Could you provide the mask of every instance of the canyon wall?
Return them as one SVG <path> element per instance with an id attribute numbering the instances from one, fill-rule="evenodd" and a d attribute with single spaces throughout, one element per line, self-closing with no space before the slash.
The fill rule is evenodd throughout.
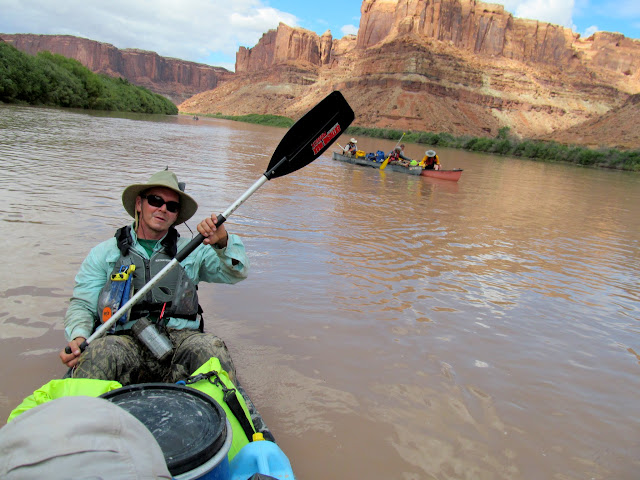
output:
<path id="1" fill-rule="evenodd" d="M 615 33 L 599 32 L 586 39 L 561 26 L 530 20 L 515 18 L 501 6 L 469 0 L 363 0 L 358 35 L 333 40 L 329 31 L 319 38 L 315 33 L 281 24 L 269 32 L 252 48 L 241 48 L 237 55 L 236 76 L 230 84 L 198 95 L 178 107 L 187 111 L 222 112 L 227 114 L 270 113 L 297 117 L 333 89 L 340 89 L 356 112 L 355 125 L 451 133 L 455 135 L 495 136 L 501 127 L 510 127 L 512 133 L 522 137 L 553 139 L 555 134 L 563 131 L 622 108 L 629 96 L 640 92 L 640 42 Z M 610 136 L 599 139 L 589 136 L 590 145 L 607 144 L 630 147 Z"/>
<path id="2" fill-rule="evenodd" d="M 363 0 L 358 34 L 335 39 L 329 30 L 320 36 L 305 29 L 281 25 L 265 33 L 253 48 L 241 47 L 236 56 L 236 72 L 185 61 L 161 57 L 151 51 L 119 50 L 111 45 L 68 36 L 4 35 L 0 37 L 31 54 L 44 49 L 77 59 L 94 71 L 122 77 L 175 100 L 182 112 L 240 115 L 254 113 L 283 115 L 297 119 L 332 90 L 340 89 L 356 113 L 355 125 L 418 131 L 446 132 L 456 135 L 495 136 L 502 127 L 509 127 L 514 136 L 566 141 L 565 131 L 578 132 L 581 124 L 596 125 L 599 118 L 607 117 L 607 135 L 592 134 L 580 137 L 585 144 L 640 148 L 635 135 L 615 136 L 616 111 L 629 124 L 636 110 L 640 121 L 640 104 L 627 100 L 640 92 L 640 42 L 617 33 L 599 32 L 586 39 L 561 26 L 514 17 L 501 6 L 470 0 Z M 623 125 L 617 130 L 628 131 L 630 126 Z"/>
<path id="3" fill-rule="evenodd" d="M 64 35 L 0 34 L 0 39 L 31 55 L 44 50 L 78 60 L 91 71 L 115 77 L 122 77 L 137 85 L 143 86 L 154 92 L 165 96 L 177 104 L 200 92 L 216 88 L 220 82 L 230 78 L 234 74 L 223 68 L 205 65 L 178 59 L 162 57 L 154 52 L 132 49 L 118 49 L 112 45 L 87 39 Z"/>
<path id="4" fill-rule="evenodd" d="M 264 34 L 255 47 L 248 49 L 242 46 L 237 53 L 235 67 L 236 73 L 260 72 L 275 65 L 292 62 L 301 66 L 311 67 L 324 65 L 329 62 L 332 37 L 328 31 L 320 38 L 316 33 L 297 28 L 293 28 L 281 23 L 276 30 L 270 30 Z"/>

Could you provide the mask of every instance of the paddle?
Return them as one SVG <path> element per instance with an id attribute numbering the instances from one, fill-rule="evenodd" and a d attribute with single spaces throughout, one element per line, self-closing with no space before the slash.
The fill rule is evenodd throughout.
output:
<path id="1" fill-rule="evenodd" d="M 217 226 L 222 225 L 231 214 L 259 188 L 270 179 L 287 175 L 309 164 L 321 155 L 347 128 L 355 118 L 354 113 L 340 92 L 333 91 L 295 123 L 284 136 L 275 150 L 266 171 L 261 178 L 257 181 L 225 211 L 217 217 Z M 206 238 L 199 233 L 161 270 L 112 316 L 79 346 L 82 352 L 94 340 L 104 334 L 119 319 L 139 301 L 173 268 L 197 248 Z M 65 352 L 70 355 L 71 349 L 67 345 Z"/>
<path id="2" fill-rule="evenodd" d="M 384 170 L 386 167 L 388 163 L 390 157 L 387 157 L 380 167 L 380 170 Z M 396 144 L 396 145 L 393 150 L 400 144 L 400 142 L 406 133 L 404 131 L 401 137 Z"/>

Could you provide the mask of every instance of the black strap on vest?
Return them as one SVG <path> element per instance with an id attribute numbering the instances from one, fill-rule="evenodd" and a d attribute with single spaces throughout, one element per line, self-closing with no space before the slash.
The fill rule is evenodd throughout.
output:
<path id="1" fill-rule="evenodd" d="M 129 225 L 117 230 L 115 234 L 118 248 L 123 256 L 127 255 L 133 243 L 133 238 L 131 234 L 131 226 Z M 168 232 L 162 241 L 161 244 L 164 248 L 165 253 L 172 258 L 174 258 L 177 252 L 177 242 L 179 237 L 179 233 L 174 227 L 170 227 Z"/>
<path id="2" fill-rule="evenodd" d="M 121 228 L 116 231 L 115 236 L 117 240 L 117 246 L 120 251 L 122 256 L 126 256 L 128 253 L 130 248 L 133 244 L 133 240 L 131 234 L 131 226 L 126 226 Z"/>
<path id="3" fill-rule="evenodd" d="M 200 374 L 190 377 L 185 380 L 185 384 L 192 384 L 198 381 L 205 379 L 222 390 L 224 402 L 225 402 L 240 424 L 249 442 L 253 442 L 253 434 L 257 432 L 254 427 L 247 417 L 237 397 L 237 390 L 227 388 L 221 380 L 217 371 L 213 370 L 205 374 Z"/>

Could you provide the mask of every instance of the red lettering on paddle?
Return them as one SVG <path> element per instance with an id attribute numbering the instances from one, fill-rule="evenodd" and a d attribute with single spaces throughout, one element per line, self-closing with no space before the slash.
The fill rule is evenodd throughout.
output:
<path id="1" fill-rule="evenodd" d="M 322 133 L 312 144 L 313 153 L 316 154 L 318 153 L 336 137 L 337 137 L 341 130 L 339 123 L 337 123 L 327 132 Z"/>

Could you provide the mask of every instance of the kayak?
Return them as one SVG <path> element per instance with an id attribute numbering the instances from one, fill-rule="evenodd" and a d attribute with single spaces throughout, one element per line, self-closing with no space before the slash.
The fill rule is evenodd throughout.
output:
<path id="1" fill-rule="evenodd" d="M 164 455 L 170 473 L 177 480 L 190 479 L 243 480 L 268 475 L 277 478 L 295 479 L 289 459 L 276 443 L 255 407 L 240 385 L 232 383 L 217 358 L 213 357 L 188 378 L 175 384 L 165 383 L 149 383 L 124 386 L 115 381 L 75 378 L 70 378 L 68 373 L 61 379 L 48 382 L 23 401 L 10 415 L 8 424 L 20 418 L 23 413 L 50 401 L 72 396 L 101 397 L 123 408 L 139 420 L 155 437 Z M 45 423 L 54 420 L 45 418 Z M 247 422 L 249 414 L 252 422 Z"/>
<path id="2" fill-rule="evenodd" d="M 443 180 L 458 181 L 461 176 L 463 171 L 462 169 L 442 170 L 430 170 L 424 169 L 421 173 L 422 176 L 441 179 Z"/>
<path id="3" fill-rule="evenodd" d="M 417 175 L 445 180 L 458 181 L 463 171 L 462 169 L 444 170 L 426 170 L 418 165 L 412 166 L 406 166 L 388 163 L 384 169 L 412 175 Z M 335 160 L 362 166 L 366 166 L 379 169 L 381 164 L 375 160 L 370 160 L 365 157 L 359 157 L 343 155 L 337 152 L 333 152 L 333 159 Z"/>

